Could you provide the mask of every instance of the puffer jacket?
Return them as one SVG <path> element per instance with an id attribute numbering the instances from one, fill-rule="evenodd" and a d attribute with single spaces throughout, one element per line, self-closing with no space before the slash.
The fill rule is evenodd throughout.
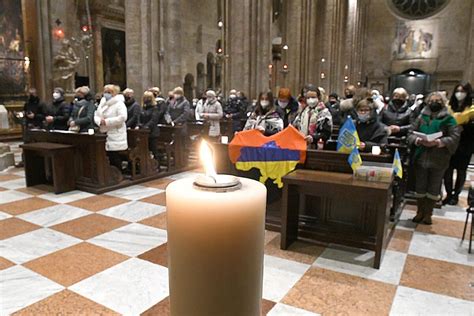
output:
<path id="1" fill-rule="evenodd" d="M 382 123 L 388 126 L 395 125 L 400 127 L 400 132 L 391 135 L 400 137 L 407 135 L 409 131 L 414 118 L 414 115 L 412 111 L 408 102 L 405 102 L 401 107 L 397 109 L 397 107 L 390 101 L 387 107 L 382 111 L 380 115 Z"/>
<path id="2" fill-rule="evenodd" d="M 126 124 L 127 114 L 127 109 L 125 104 L 123 95 L 116 95 L 107 101 L 103 97 L 95 113 L 94 118 L 95 123 L 100 127 L 100 132 L 107 134 L 106 145 L 106 151 L 118 151 L 128 149 Z M 105 125 L 100 126 L 101 119 L 105 120 Z"/>
<path id="3" fill-rule="evenodd" d="M 221 104 L 216 100 L 211 103 L 208 99 L 202 107 L 198 109 L 200 117 L 203 117 L 203 114 L 207 114 L 205 120 L 209 121 L 210 125 L 209 132 L 209 136 L 215 137 L 220 135 L 220 120 L 223 116 L 223 112 Z"/>
<path id="4" fill-rule="evenodd" d="M 69 105 L 65 101 L 63 96 L 55 100 L 47 107 L 45 112 L 45 116 L 53 116 L 53 122 L 49 123 L 45 122 L 47 129 L 62 130 L 67 130 L 68 128 L 67 123 L 69 119 L 70 114 L 69 109 L 70 111 Z"/>
<path id="5" fill-rule="evenodd" d="M 125 104 L 127 108 L 127 117 L 126 124 L 127 128 L 134 128 L 138 125 L 138 121 L 140 116 L 141 111 L 141 107 L 139 103 L 133 98 L 129 98 L 131 99 L 125 101 Z"/>
<path id="6" fill-rule="evenodd" d="M 439 127 L 436 131 L 441 131 L 444 135 L 439 139 L 445 146 L 440 148 L 436 147 L 432 147 L 416 146 L 415 153 L 415 162 L 423 168 L 432 168 L 447 169 L 452 154 L 454 154 L 457 148 L 460 136 L 460 129 L 455 120 L 449 113 L 446 106 L 437 113 L 432 113 L 429 106 L 425 106 L 422 111 L 420 116 L 412 123 L 408 138 L 408 142 L 415 147 L 415 143 L 417 136 L 413 134 L 413 131 L 419 131 L 423 132 L 424 127 L 429 127 L 439 123 Z"/>

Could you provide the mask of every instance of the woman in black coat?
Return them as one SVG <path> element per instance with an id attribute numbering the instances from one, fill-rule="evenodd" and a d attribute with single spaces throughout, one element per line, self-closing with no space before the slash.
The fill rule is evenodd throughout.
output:
<path id="1" fill-rule="evenodd" d="M 64 90 L 58 87 L 54 89 L 53 96 L 53 102 L 46 108 L 45 115 L 45 127 L 50 130 L 68 130 L 68 122 L 70 114 L 70 108 L 64 98 Z"/>
<path id="2" fill-rule="evenodd" d="M 142 101 L 143 103 L 143 107 L 139 117 L 138 124 L 139 129 L 145 129 L 150 130 L 149 141 L 149 149 L 153 154 L 155 160 L 159 161 L 159 153 L 157 147 L 156 140 L 159 135 L 159 130 L 158 123 L 162 120 L 165 113 L 165 109 L 163 107 L 159 108 L 152 92 L 147 90 L 143 95 Z"/>
<path id="3" fill-rule="evenodd" d="M 371 98 L 365 98 L 358 102 L 355 108 L 357 114 L 356 123 L 356 127 L 357 131 L 360 141 L 360 150 L 370 152 L 373 146 L 379 146 L 387 144 L 388 135 L 384 125 L 380 123 L 377 117 L 375 106 Z"/>

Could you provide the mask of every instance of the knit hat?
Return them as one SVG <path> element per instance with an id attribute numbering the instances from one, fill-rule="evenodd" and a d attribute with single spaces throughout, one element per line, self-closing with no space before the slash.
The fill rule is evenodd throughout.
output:
<path id="1" fill-rule="evenodd" d="M 279 89 L 278 98 L 281 99 L 290 99 L 291 95 L 290 89 L 286 88 L 281 88 Z"/>

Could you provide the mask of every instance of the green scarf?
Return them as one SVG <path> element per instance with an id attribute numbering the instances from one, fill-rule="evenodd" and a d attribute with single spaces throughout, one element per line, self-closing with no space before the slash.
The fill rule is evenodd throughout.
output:
<path id="1" fill-rule="evenodd" d="M 453 126 L 457 125 L 456 121 L 451 115 L 447 115 L 441 118 L 437 118 L 431 119 L 430 115 L 422 114 L 421 117 L 422 122 L 419 127 L 419 131 L 425 134 L 431 134 L 439 132 L 445 126 Z M 415 160 L 419 158 L 419 157 L 427 148 L 423 146 L 421 146 L 416 148 L 415 155 Z"/>

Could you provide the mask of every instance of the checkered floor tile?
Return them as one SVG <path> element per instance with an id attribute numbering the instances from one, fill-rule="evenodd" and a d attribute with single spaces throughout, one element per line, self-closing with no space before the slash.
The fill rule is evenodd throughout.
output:
<path id="1" fill-rule="evenodd" d="M 169 301 L 165 187 L 171 182 L 182 177 L 195 176 L 197 172 L 188 172 L 99 195 L 76 191 L 55 195 L 48 186 L 25 187 L 24 170 L 15 168 L 0 171 L 0 315 L 169 315 Z M 436 210 L 432 226 L 414 224 L 410 219 L 415 215 L 416 207 L 407 205 L 388 245 L 379 270 L 372 268 L 374 252 L 332 245 L 324 246 L 297 241 L 286 251 L 280 249 L 280 233 L 266 230 L 265 245 L 262 315 L 281 316 L 307 316 L 340 314 L 357 315 L 474 315 L 474 254 L 467 254 L 468 243 L 459 241 L 464 227 L 466 195 L 463 191 L 459 206 L 451 206 Z M 19 154 L 18 142 L 11 147 Z M 470 171 L 468 180 L 474 180 L 474 173 Z"/>

